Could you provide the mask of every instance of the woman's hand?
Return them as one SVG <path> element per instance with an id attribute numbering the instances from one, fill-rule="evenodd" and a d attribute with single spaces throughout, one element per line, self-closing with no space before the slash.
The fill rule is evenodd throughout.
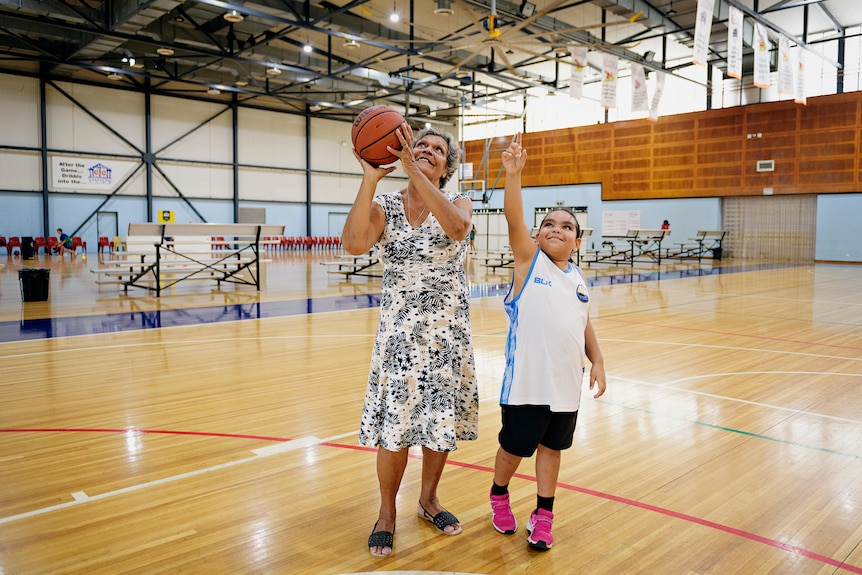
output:
<path id="1" fill-rule="evenodd" d="M 404 122 L 395 133 L 396 133 L 402 148 L 397 149 L 387 146 L 387 150 L 399 158 L 402 164 L 402 168 L 408 176 L 414 173 L 417 168 L 412 146 L 413 142 L 413 137 L 412 130 L 407 122 Z"/>
<path id="2" fill-rule="evenodd" d="M 364 177 L 367 178 L 376 183 L 382 179 L 397 168 L 394 166 L 385 167 L 381 166 L 375 166 L 362 158 L 354 148 L 353 154 L 362 166 Z"/>
<path id="3" fill-rule="evenodd" d="M 517 133 L 507 149 L 502 154 L 502 161 L 507 173 L 515 174 L 521 172 L 525 165 L 527 158 L 527 152 L 522 147 L 522 133 Z"/>

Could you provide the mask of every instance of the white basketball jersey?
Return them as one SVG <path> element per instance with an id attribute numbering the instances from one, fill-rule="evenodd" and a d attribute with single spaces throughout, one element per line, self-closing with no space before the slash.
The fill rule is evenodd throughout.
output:
<path id="1" fill-rule="evenodd" d="M 506 363 L 500 400 L 503 405 L 549 405 L 554 412 L 570 412 L 578 410 L 585 365 L 585 331 L 589 313 L 589 297 L 585 280 L 579 269 L 571 263 L 566 271 L 558 268 L 541 250 L 537 250 L 523 288 L 517 297 L 511 298 L 513 285 L 503 302 L 507 313 L 508 332 L 506 346 Z"/>

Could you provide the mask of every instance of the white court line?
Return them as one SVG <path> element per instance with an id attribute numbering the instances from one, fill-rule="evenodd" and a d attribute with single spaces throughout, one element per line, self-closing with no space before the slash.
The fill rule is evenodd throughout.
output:
<path id="1" fill-rule="evenodd" d="M 801 374 L 818 375 L 836 375 L 858 377 L 862 377 L 862 374 L 851 374 L 824 372 L 732 372 L 734 373 L 706 374 L 699 376 L 686 378 L 661 384 L 651 383 L 633 379 L 620 377 L 614 379 L 641 385 L 677 391 L 685 393 L 762 407 L 781 411 L 856 424 L 861 424 L 862 420 L 839 417 L 820 413 L 742 399 L 677 387 L 672 386 L 673 383 L 716 377 L 724 377 L 740 375 L 759 375 L 782 374 L 797 375 Z"/>
<path id="2" fill-rule="evenodd" d="M 376 334 L 322 334 L 313 336 L 303 335 L 264 336 L 194 340 L 145 342 L 111 345 L 102 345 L 59 350 L 49 350 L 37 352 L 7 355 L 0 355 L 0 359 L 23 358 L 89 351 L 119 350 L 155 346 L 197 345 L 211 343 L 221 343 L 256 342 L 269 340 L 322 339 L 330 339 L 334 337 L 373 338 Z M 844 356 L 766 349 L 706 344 L 701 344 L 608 338 L 600 338 L 601 342 L 631 343 L 635 344 L 706 348 L 761 353 L 780 354 L 792 356 L 797 356 L 862 361 L 861 357 L 848 357 Z M 473 339 L 486 337 L 505 339 L 506 333 L 488 334 L 472 335 Z M 19 342 L 4 342 L 8 343 L 21 343 Z"/>
<path id="3" fill-rule="evenodd" d="M 640 340 L 634 340 L 610 338 L 600 338 L 600 343 L 604 342 L 629 343 L 643 345 L 651 345 L 716 349 L 759 353 L 778 354 L 792 356 L 810 357 L 856 361 L 862 361 L 862 357 L 856 356 L 846 356 L 822 354 L 781 350 L 732 346 L 675 342 Z M 806 342 L 785 341 L 785 343 L 804 343 Z M 780 342 L 783 340 L 767 340 L 770 342 Z"/>
<path id="4" fill-rule="evenodd" d="M 38 509 L 12 516 L 0 518 L 0 525 L 31 517 L 37 516 L 86 503 L 100 500 L 157 486 L 255 461 L 292 450 L 320 444 L 327 441 L 310 436 L 273 445 L 253 451 L 257 454 L 252 457 L 245 458 L 149 482 L 135 485 L 113 491 L 91 496 L 82 491 L 75 492 L 71 494 L 74 500 L 51 506 Z"/>

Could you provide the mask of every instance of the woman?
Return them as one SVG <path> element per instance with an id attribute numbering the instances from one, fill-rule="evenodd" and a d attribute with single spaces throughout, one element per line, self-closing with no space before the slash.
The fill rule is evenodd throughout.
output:
<path id="1" fill-rule="evenodd" d="M 457 535 L 462 529 L 456 517 L 441 506 L 436 491 L 449 452 L 456 449 L 456 440 L 476 440 L 478 429 L 478 395 L 470 330 L 469 303 L 464 264 L 471 226 L 472 200 L 462 193 L 447 193 L 442 190 L 458 165 L 459 148 L 451 135 L 431 128 L 422 130 L 414 140 L 409 126 L 404 122 L 398 133 L 401 150 L 388 149 L 399 158 L 408 180 L 406 189 L 375 195 L 377 184 L 396 167 L 377 167 L 356 156 L 364 172 L 358 195 L 345 223 L 341 244 L 350 253 L 359 256 L 376 245 L 383 267 L 381 316 L 373 351 L 358 443 L 377 448 L 377 470 L 381 500 L 378 518 L 368 542 L 371 555 L 384 558 L 393 554 L 397 495 L 411 446 L 422 446 L 422 484 L 417 513 L 433 524 L 445 535 Z"/>

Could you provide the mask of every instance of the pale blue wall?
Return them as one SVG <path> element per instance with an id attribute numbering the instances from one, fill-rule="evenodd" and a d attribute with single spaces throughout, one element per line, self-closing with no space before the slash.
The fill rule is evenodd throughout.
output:
<path id="1" fill-rule="evenodd" d="M 862 194 L 832 194 L 818 196 L 817 205 L 815 260 L 834 261 L 862 262 L 862 244 L 859 240 L 859 232 L 862 227 Z"/>
<path id="2" fill-rule="evenodd" d="M 721 229 L 721 207 L 719 198 L 674 199 L 602 202 L 601 189 L 599 184 L 526 188 L 523 194 L 525 215 L 528 225 L 533 226 L 533 215 L 535 208 L 553 206 L 560 202 L 567 206 L 587 206 L 588 227 L 594 230 L 588 241 L 588 247 L 592 249 L 594 244 L 600 247 L 602 240 L 602 212 L 614 210 L 625 211 L 636 210 L 640 212 L 641 228 L 646 229 L 659 229 L 664 219 L 668 219 L 671 226 L 670 242 L 676 241 L 683 242 L 695 235 L 698 230 Z M 503 208 L 503 191 L 498 189 L 491 197 L 489 208 Z"/>
<path id="3" fill-rule="evenodd" d="M 672 233 L 670 241 L 685 241 L 700 229 L 721 229 L 721 207 L 719 198 L 703 198 L 602 202 L 600 187 L 596 185 L 554 186 L 527 189 L 524 194 L 525 214 L 531 226 L 534 208 L 552 206 L 560 201 L 568 206 L 587 206 L 589 226 L 595 230 L 588 242 L 601 245 L 601 213 L 606 210 L 636 210 L 640 212 L 642 228 L 657 229 L 665 218 L 670 221 Z M 862 262 L 862 247 L 857 238 L 862 219 L 862 194 L 830 194 L 818 196 L 817 205 L 816 260 Z M 42 236 L 42 197 L 38 193 L 0 192 L 0 236 Z M 62 227 L 68 233 L 100 206 L 105 197 L 80 194 L 50 194 L 50 207 L 55 227 Z M 306 235 L 306 204 L 240 201 L 241 207 L 266 208 L 267 223 L 285 225 L 285 235 Z M 101 207 L 102 211 L 117 212 L 120 234 L 125 236 L 129 223 L 147 222 L 145 198 L 116 196 Z M 351 205 L 343 204 L 314 204 L 311 209 L 311 235 L 333 235 L 332 222 L 341 221 Z M 213 223 L 233 222 L 232 201 L 195 199 L 194 205 L 207 221 Z M 154 210 L 166 209 L 175 211 L 175 222 L 201 221 L 183 200 L 176 198 L 155 198 Z M 83 227 L 78 234 L 88 243 L 88 249 L 94 251 L 98 241 L 95 215 Z M 491 197 L 489 207 L 502 208 L 504 195 L 500 190 Z"/>

